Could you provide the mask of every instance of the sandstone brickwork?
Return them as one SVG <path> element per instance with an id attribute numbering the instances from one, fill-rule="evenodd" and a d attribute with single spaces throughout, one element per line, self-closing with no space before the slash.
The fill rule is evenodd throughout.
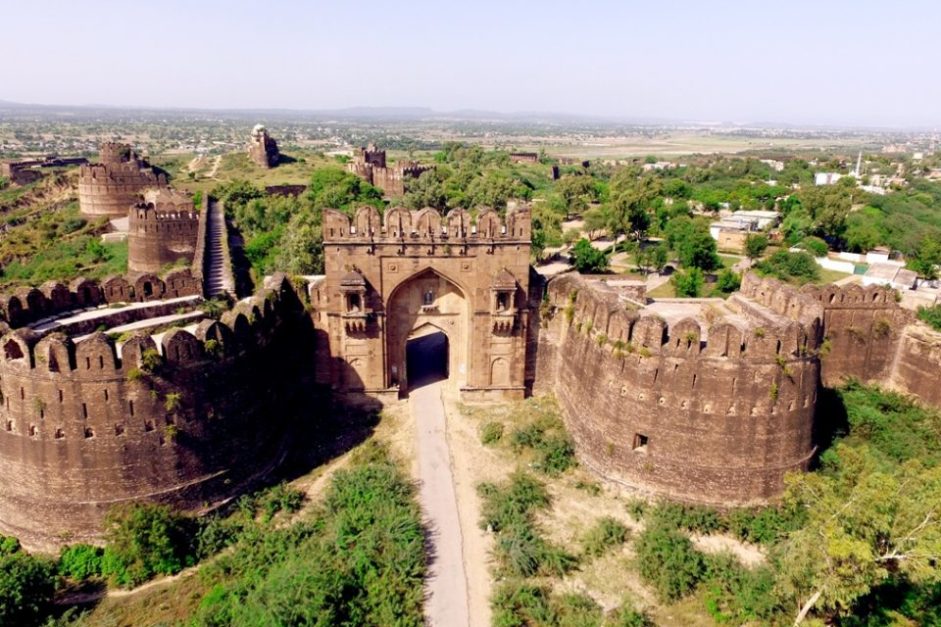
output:
<path id="1" fill-rule="evenodd" d="M 668 322 L 654 313 L 632 307 L 575 275 L 555 279 L 548 285 L 551 319 L 543 330 L 538 350 L 548 352 L 538 367 L 537 385 L 554 388 L 583 463 L 602 476 L 654 493 L 690 501 L 718 504 L 747 504 L 773 498 L 782 492 L 784 473 L 805 468 L 814 454 L 813 425 L 819 368 L 816 352 L 821 340 L 822 308 L 794 291 L 772 307 L 747 299 L 729 305 L 735 313 L 709 323 L 702 319 L 688 318 Z"/>
<path id="2" fill-rule="evenodd" d="M 386 151 L 378 149 L 371 143 L 368 147 L 360 147 L 354 156 L 351 162 L 347 164 L 347 169 L 383 191 L 387 197 L 400 197 L 404 195 L 406 180 L 412 178 L 417 178 L 424 172 L 429 170 L 433 167 L 422 165 L 415 161 L 406 161 L 388 167 L 386 161 Z"/>
<path id="3" fill-rule="evenodd" d="M 102 216 L 117 217 L 126 217 L 130 207 L 140 201 L 142 193 L 149 188 L 167 187 L 167 178 L 165 173 L 150 166 L 148 162 L 137 155 L 128 145 L 116 143 L 106 143 L 101 146 L 99 163 L 81 165 L 79 174 L 78 189 L 81 214 L 92 217 Z"/>
<path id="4" fill-rule="evenodd" d="M 200 214 L 196 213 L 190 196 L 167 189 L 145 192 L 144 199 L 129 209 L 128 258 L 128 269 L 132 272 L 156 272 L 168 265 L 180 262 L 192 263 L 196 251 Z"/>
<path id="5" fill-rule="evenodd" d="M 441 331 L 449 338 L 449 374 L 466 396 L 522 397 L 525 389 L 526 349 L 529 330 L 529 300 L 530 214 L 527 207 L 509 211 L 505 219 L 493 210 L 481 209 L 473 222 L 469 212 L 456 208 L 444 216 L 429 208 L 414 212 L 401 208 L 388 208 L 383 216 L 373 207 L 359 208 L 352 220 L 344 213 L 326 210 L 323 223 L 326 278 L 311 289 L 317 327 L 322 333 L 319 377 L 339 390 L 392 396 L 408 389 L 406 341 L 426 333 Z"/>
<path id="6" fill-rule="evenodd" d="M 198 509 L 238 493 L 249 482 L 271 470 L 281 458 L 286 430 L 282 401 L 299 379 L 295 350 L 302 348 L 309 319 L 289 282 L 282 276 L 268 289 L 240 303 L 219 321 L 204 320 L 193 334 L 179 328 L 164 334 L 158 347 L 148 335 L 137 335 L 119 345 L 101 332 L 76 342 L 61 333 L 40 336 L 27 328 L 7 333 L 0 340 L 0 517 L 0 532 L 17 536 L 30 549 L 53 550 L 65 542 L 99 542 L 103 517 L 110 506 L 130 501 L 147 500 L 170 503 L 186 509 Z"/>
<path id="7" fill-rule="evenodd" d="M 264 125 L 258 124 L 253 129 L 251 133 L 248 149 L 248 153 L 251 160 L 257 165 L 264 168 L 272 168 L 277 166 L 280 160 L 280 155 L 276 141 L 270 137 Z"/>

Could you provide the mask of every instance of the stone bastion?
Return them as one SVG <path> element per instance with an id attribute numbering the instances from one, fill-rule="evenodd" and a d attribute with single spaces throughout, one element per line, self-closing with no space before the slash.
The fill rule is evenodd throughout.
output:
<path id="1" fill-rule="evenodd" d="M 98 282 L 78 281 L 69 289 L 58 286 L 4 299 L 4 329 L 0 349 L 0 532 L 16 536 L 30 549 L 51 551 L 66 543 L 100 541 L 103 518 L 111 506 L 146 499 L 194 511 L 228 499 L 273 470 L 284 455 L 288 413 L 283 409 L 301 376 L 295 351 L 304 346 L 309 320 L 298 296 L 285 276 L 278 276 L 263 291 L 239 302 L 216 321 L 203 312 L 200 295 L 143 296 L 143 287 L 124 280 L 124 301 Z"/>

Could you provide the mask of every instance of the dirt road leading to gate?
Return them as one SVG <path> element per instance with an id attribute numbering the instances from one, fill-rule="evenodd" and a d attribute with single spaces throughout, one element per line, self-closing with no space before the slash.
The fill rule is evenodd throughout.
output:
<path id="1" fill-rule="evenodd" d="M 447 438 L 444 406 L 441 396 L 441 381 L 425 384 L 410 391 L 409 403 L 416 425 L 421 507 L 430 531 L 430 542 L 433 557 L 426 582 L 425 616 L 429 624 L 438 627 L 466 627 L 470 624 L 467 584 L 463 561 L 461 531 Z"/>

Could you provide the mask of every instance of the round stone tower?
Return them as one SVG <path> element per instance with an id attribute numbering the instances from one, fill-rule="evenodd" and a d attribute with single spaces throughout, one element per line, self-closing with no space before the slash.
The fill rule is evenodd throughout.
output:
<path id="1" fill-rule="evenodd" d="M 80 209 L 82 214 L 91 217 L 103 216 L 116 217 L 125 217 L 130 207 L 140 201 L 142 192 L 148 188 L 168 186 L 166 174 L 150 166 L 148 162 L 140 157 L 126 144 L 108 142 L 101 145 L 99 163 L 81 165 L 78 186 Z"/>

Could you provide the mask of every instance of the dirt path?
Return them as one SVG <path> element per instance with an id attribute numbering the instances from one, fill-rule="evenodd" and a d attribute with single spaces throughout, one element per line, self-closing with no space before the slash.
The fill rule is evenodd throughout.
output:
<path id="1" fill-rule="evenodd" d="M 426 620 L 430 625 L 445 627 L 465 627 L 470 624 L 467 583 L 463 558 L 463 543 L 447 436 L 441 382 L 434 382 L 412 390 L 409 395 L 409 404 L 416 424 L 421 506 L 429 526 L 432 558 L 426 584 Z"/>

